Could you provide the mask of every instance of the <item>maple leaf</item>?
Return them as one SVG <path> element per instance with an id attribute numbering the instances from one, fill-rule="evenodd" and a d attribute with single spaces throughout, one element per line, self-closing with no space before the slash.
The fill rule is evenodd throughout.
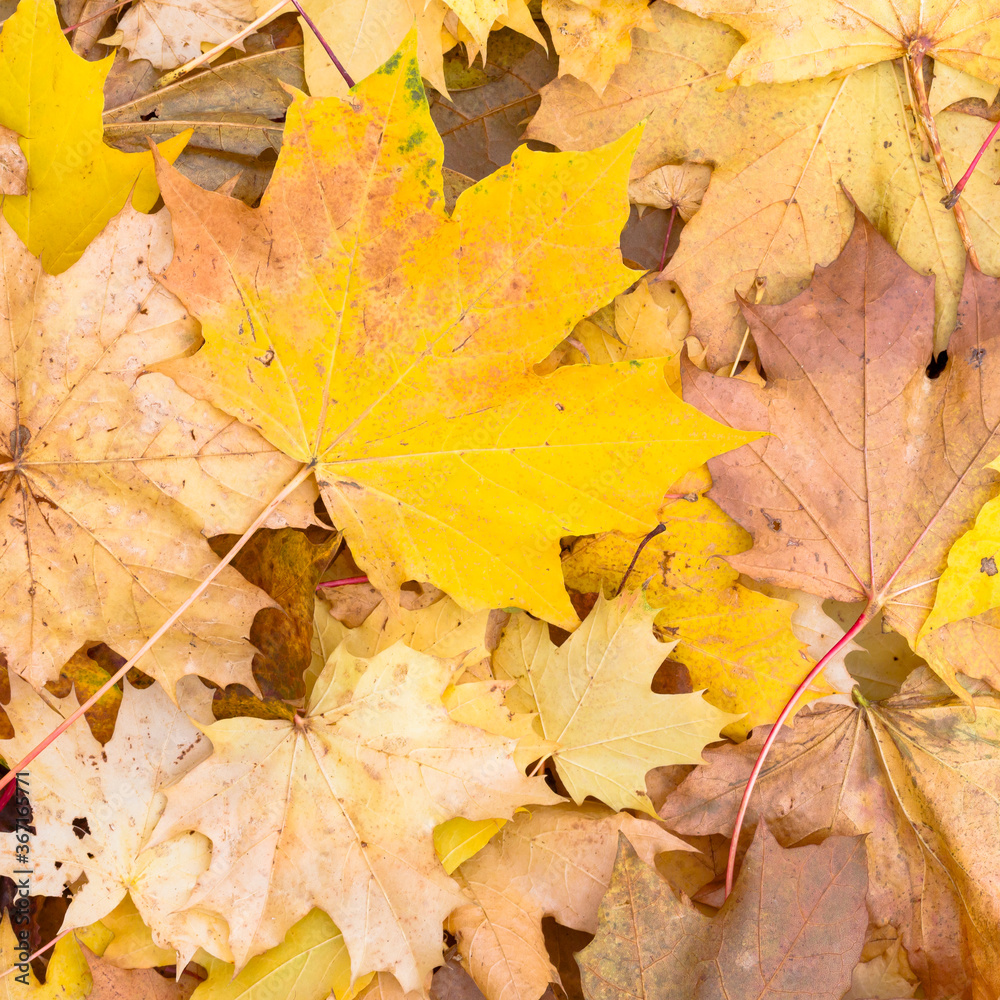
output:
<path id="1" fill-rule="evenodd" d="M 960 695 L 956 671 L 1000 679 L 996 613 L 938 628 L 917 643 L 950 549 L 994 490 L 995 474 L 984 463 L 1000 449 L 1000 416 L 991 400 L 996 334 L 989 323 L 988 303 L 997 299 L 996 282 L 970 267 L 949 354 L 954 359 L 938 379 L 925 373 L 932 346 L 932 279 L 909 270 L 859 210 L 851 238 L 840 257 L 829 268 L 817 268 L 811 288 L 783 306 L 742 304 L 769 381 L 765 388 L 692 370 L 685 373 L 685 394 L 709 413 L 774 435 L 708 464 L 715 483 L 710 495 L 754 536 L 753 549 L 728 558 L 733 567 L 758 579 L 845 601 L 866 600 L 869 615 L 881 607 L 886 621 L 910 642 Z"/>
<path id="2" fill-rule="evenodd" d="M 185 352 L 195 341 L 197 329 L 178 301 L 157 284 L 149 269 L 163 267 L 172 250 L 167 213 L 143 217 L 127 206 L 63 276 L 48 276 L 2 219 L 0 223 L 0 370 L 4 374 L 0 442 L 0 504 L 4 513 L 0 533 L 0 589 L 10 609 L 0 643 L 10 666 L 37 686 L 58 678 L 61 666 L 85 640 L 106 641 L 123 654 L 132 654 L 218 562 L 202 534 L 245 529 L 290 476 L 296 465 L 227 415 L 188 396 L 163 375 L 142 374 L 141 359 L 153 361 Z M 245 639 L 255 612 L 269 599 L 227 567 L 204 596 L 139 664 L 171 690 L 181 675 L 197 671 L 223 685 L 236 681 L 255 687 L 247 666 L 254 652 Z M 306 488 L 271 523 L 312 522 L 312 489 Z"/>
<path id="3" fill-rule="evenodd" d="M 216 723 L 205 730 L 215 749 L 211 758 L 167 790 L 168 805 L 153 842 L 159 842 L 187 829 L 199 830 L 213 840 L 211 867 L 198 882 L 191 903 L 218 912 L 228 920 L 237 967 L 280 941 L 290 926 L 315 906 L 327 912 L 344 934 L 354 973 L 389 969 L 409 989 L 420 988 L 425 974 L 441 961 L 441 922 L 463 897 L 441 868 L 433 849 L 433 827 L 457 815 L 474 820 L 511 816 L 517 805 L 556 801 L 541 778 L 524 778 L 509 756 L 514 742 L 452 721 L 440 699 L 454 672 L 453 663 L 396 645 L 369 660 L 360 660 L 339 646 L 314 685 L 304 714 L 289 722 L 239 718 Z"/>
<path id="4" fill-rule="evenodd" d="M 440 187 L 441 147 L 427 109 L 411 38 L 404 50 L 352 92 L 351 100 L 296 98 L 288 112 L 284 143 L 260 209 L 201 190 L 164 165 L 160 176 L 178 247 L 165 279 L 200 319 L 206 344 L 196 355 L 160 367 L 185 387 L 253 426 L 289 456 L 314 465 L 326 508 L 373 584 L 392 600 L 405 579 L 429 580 L 467 608 L 519 606 L 567 628 L 577 623 L 557 570 L 560 536 L 615 527 L 643 530 L 652 525 L 664 483 L 747 437 L 721 428 L 667 391 L 660 362 L 568 367 L 544 379 L 530 370 L 577 320 L 632 282 L 634 274 L 621 264 L 616 242 L 628 208 L 623 192 L 634 135 L 593 154 L 552 155 L 519 150 L 511 165 L 462 193 L 451 219 L 444 212 Z M 556 294 L 547 282 L 554 271 L 564 284 Z"/>
<path id="5" fill-rule="evenodd" d="M 458 908 L 448 919 L 448 929 L 457 937 L 463 965 L 489 1000 L 538 1000 L 550 982 L 558 982 L 558 976 L 549 959 L 542 930 L 542 917 L 551 916 L 564 926 L 593 933 L 597 928 L 598 906 L 610 880 L 619 834 L 627 839 L 649 864 L 660 851 L 693 850 L 653 822 L 610 810 L 593 802 L 577 808 L 564 805 L 534 809 L 518 816 L 478 854 L 459 868 L 459 878 L 472 902 Z"/>
<path id="6" fill-rule="evenodd" d="M 617 65 L 628 62 L 632 50 L 631 30 L 639 27 L 650 33 L 657 30 L 645 0 L 542 0 L 542 14 L 551 29 L 553 45 L 559 56 L 559 75 L 569 74 L 588 84 L 599 94 L 603 92 Z"/>
<path id="7" fill-rule="evenodd" d="M 67 270 L 130 197 L 137 211 L 148 211 L 159 196 L 150 152 L 126 154 L 106 146 L 102 140 L 103 85 L 114 56 L 93 64 L 74 54 L 60 27 L 53 0 L 23 0 L 5 22 L 0 42 L 0 124 L 18 133 L 28 167 L 27 194 L 2 197 L 3 216 L 51 275 Z M 190 133 L 183 133 L 161 145 L 161 153 L 172 161 L 180 153 Z"/>
<path id="8" fill-rule="evenodd" d="M 190 833 L 150 848 L 148 838 L 167 801 L 158 789 L 210 755 L 209 742 L 156 684 L 140 691 L 126 683 L 113 738 L 102 748 L 84 725 L 71 728 L 32 765 L 26 787 L 36 832 L 31 838 L 32 892 L 59 897 L 85 873 L 84 884 L 75 888 L 63 924 L 64 929 L 87 926 L 107 914 L 129 893 L 143 919 L 152 926 L 158 945 L 175 947 L 183 954 L 182 967 L 202 942 L 212 948 L 211 939 L 198 940 L 205 927 L 188 928 L 183 917 L 171 914 L 183 908 L 199 874 L 207 868 L 211 847 L 206 837 Z M 4 707 L 16 730 L 13 739 L 3 742 L 4 759 L 19 760 L 79 705 L 72 695 L 51 707 L 14 674 L 10 675 L 12 700 Z M 10 876 L 19 867 L 17 833 L 0 833 L 4 854 L 3 871 Z"/>
<path id="9" fill-rule="evenodd" d="M 996 736 L 1000 710 L 1000 696 L 984 683 L 965 680 L 976 715 L 924 667 L 912 672 L 898 695 L 877 704 L 861 700 L 859 708 L 825 705 L 811 707 L 799 715 L 794 730 L 779 733 L 756 784 L 746 821 L 750 824 L 763 817 L 781 844 L 792 846 L 815 834 L 865 834 L 870 880 L 868 903 L 874 924 L 895 923 L 909 958 L 931 997 L 994 994 L 1000 982 L 1000 952 L 994 931 L 1000 920 L 1000 871 L 990 832 L 997 825 L 1000 770 Z M 743 789 L 766 734 L 764 729 L 742 745 L 706 752 L 710 765 L 696 770 L 666 801 L 660 813 L 671 828 L 683 834 L 730 833 Z"/>
<path id="10" fill-rule="evenodd" d="M 773 722 L 813 662 L 792 630 L 793 603 L 760 594 L 738 583 L 739 572 L 724 561 L 750 547 L 746 533 L 702 493 L 706 484 L 697 484 L 701 490 L 666 502 L 658 517 L 666 530 L 649 541 L 633 567 L 631 580 L 644 583 L 645 599 L 660 610 L 655 620 L 665 638 L 678 640 L 669 657 L 687 667 L 694 690 L 705 689 L 710 702 L 723 710 L 744 716 L 726 726 L 724 733 L 741 740 L 760 722 Z M 614 532 L 577 540 L 564 554 L 563 569 L 568 588 L 583 593 L 616 593 L 642 538 Z M 822 680 L 799 702 L 799 706 L 833 690 Z"/>
<path id="11" fill-rule="evenodd" d="M 780 82 L 818 77 L 908 55 L 918 46 L 935 59 L 981 78 L 1000 84 L 1000 5 L 994 0 L 972 0 L 957 5 L 947 0 L 906 0 L 888 5 L 881 0 L 819 0 L 802 9 L 772 0 L 669 0 L 687 11 L 732 25 L 747 38 L 729 65 L 728 76 L 744 84 Z"/>
<path id="12" fill-rule="evenodd" d="M 716 708 L 697 694 L 656 695 L 650 688 L 653 675 L 674 646 L 658 642 L 651 627 L 657 612 L 632 591 L 610 601 L 600 595 L 591 613 L 563 645 L 555 647 L 544 624 L 519 614 L 506 629 L 493 659 L 496 676 L 515 679 L 522 697 L 537 710 L 543 736 L 559 748 L 552 754 L 560 778 L 577 804 L 591 794 L 615 809 L 632 808 L 656 815 L 645 789 L 645 774 L 654 767 L 680 763 L 701 763 L 701 748 L 718 737 L 720 728 L 739 718 Z"/>
<path id="13" fill-rule="evenodd" d="M 171 69 L 201 54 L 201 43 L 219 43 L 236 35 L 254 19 L 254 7 L 251 0 L 158 0 L 140 0 L 129 8 L 118 23 L 113 42 L 128 50 L 130 59 L 147 59 L 159 70 Z M 231 44 L 242 50 L 245 42 L 238 41 Z"/>
<path id="14" fill-rule="evenodd" d="M 844 79 L 826 78 L 765 87 L 726 87 L 725 70 L 743 39 L 727 26 L 694 17 L 660 0 L 650 7 L 659 33 L 635 32 L 632 60 L 617 70 L 602 98 L 570 77 L 562 77 L 542 89 L 542 103 L 525 136 L 568 149 L 588 149 L 620 136 L 639 121 L 647 121 L 632 168 L 633 181 L 662 166 L 682 161 L 711 162 L 715 170 L 700 209 L 683 230 L 677 250 L 663 274 L 679 284 L 692 310 L 691 333 L 707 347 L 710 370 L 733 363 L 746 328 L 732 290 L 751 299 L 762 283 L 768 302 L 782 301 L 806 287 L 814 265 L 827 265 L 837 256 L 850 233 L 852 210 L 842 185 L 914 269 L 936 275 L 936 351 L 943 349 L 954 326 L 967 255 L 954 216 L 938 207 L 946 192 L 914 120 L 905 72 L 888 61 L 856 71 Z M 1000 213 L 1000 193 L 985 172 L 974 174 L 962 194 L 970 233 L 984 271 L 1000 271 L 1000 248 L 991 231 Z M 944 110 L 935 117 L 945 160 L 961 173 L 979 149 L 990 128 L 988 121 Z"/>
<path id="15" fill-rule="evenodd" d="M 609 890 L 602 902 L 597 937 L 579 955 L 587 1000 L 684 1000 L 692 996 L 699 1000 L 754 1000 L 783 997 L 793 1000 L 840 1000 L 851 981 L 852 971 L 862 951 L 869 918 L 864 904 L 868 880 L 863 841 L 860 837 L 829 837 L 820 844 L 789 850 L 781 848 L 762 822 L 744 861 L 736 887 L 714 919 L 707 919 L 677 895 L 663 878 L 640 859 L 622 837 Z"/>

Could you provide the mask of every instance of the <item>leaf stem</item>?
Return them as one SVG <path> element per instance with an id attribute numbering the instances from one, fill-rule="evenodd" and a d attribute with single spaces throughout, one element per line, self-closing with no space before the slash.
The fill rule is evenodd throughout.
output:
<path id="1" fill-rule="evenodd" d="M 28 957 L 27 962 L 31 961 L 43 954 L 55 945 L 64 937 L 74 932 L 77 928 L 73 927 L 65 930 L 58 934 L 57 937 L 49 941 Z M 4 978 L 16 970 L 25 963 L 19 963 L 0 973 L 0 979 Z"/>
<path id="2" fill-rule="evenodd" d="M 131 2 L 131 0 L 120 0 L 120 2 L 108 7 L 89 17 L 85 18 L 73 25 L 62 29 L 63 34 L 67 35 L 77 28 L 85 24 L 89 23 L 102 17 L 106 17 L 115 11 Z"/>
<path id="3" fill-rule="evenodd" d="M 923 64 L 927 43 L 926 39 L 918 38 L 910 46 L 908 57 L 905 61 L 907 76 L 911 80 L 919 111 L 919 119 L 928 138 L 944 189 L 950 192 L 955 188 L 944 157 L 935 122 L 930 109 L 928 97 L 923 77 Z M 981 269 L 961 201 L 955 200 L 952 208 L 969 262 L 977 269 Z"/>
<path id="4" fill-rule="evenodd" d="M 291 0 L 296 9 L 320 43 L 335 66 L 347 84 L 349 88 L 355 87 L 355 82 L 348 73 L 335 54 L 332 49 L 318 29 L 316 25 L 305 11 L 298 0 Z"/>
<path id="5" fill-rule="evenodd" d="M 39 743 L 0 780 L 0 792 L 30 763 L 75 722 L 80 718 L 148 652 L 162 635 L 179 619 L 241 550 L 279 504 L 300 485 L 313 472 L 313 463 L 301 467 L 297 473 L 265 507 L 228 552 L 206 576 L 178 608 L 164 621 L 135 654 L 124 663 L 120 669 L 83 704 L 61 723 Z"/>
<path id="6" fill-rule="evenodd" d="M 154 89 L 160 89 L 169 85 L 196 69 L 212 61 L 215 57 L 253 32 L 276 16 L 283 8 L 287 6 L 290 0 L 280 0 L 274 6 L 234 35 L 186 63 L 163 75 L 154 85 Z"/>
<path id="7" fill-rule="evenodd" d="M 648 532 L 640 542 L 624 575 L 616 591 L 614 596 L 618 597 L 621 593 L 642 551 L 652 538 L 666 530 L 666 525 L 662 523 L 658 523 L 655 527 Z"/>
<path id="8" fill-rule="evenodd" d="M 665 266 L 667 256 L 667 252 L 677 211 L 677 204 L 671 206 L 671 212 L 665 237 L 658 270 L 662 272 Z"/>
<path id="9" fill-rule="evenodd" d="M 998 120 L 976 154 L 967 170 L 942 201 L 946 208 L 954 208 L 958 201 L 968 181 L 974 172 L 982 156 L 1000 130 L 1000 120 Z"/>
<path id="10" fill-rule="evenodd" d="M 368 576 L 357 576 L 342 579 L 322 582 L 317 585 L 316 589 L 331 588 L 350 585 L 360 584 L 369 582 Z"/>
<path id="11" fill-rule="evenodd" d="M 754 787 L 770 749 L 784 723 L 791 714 L 800 698 L 832 658 L 863 629 L 880 607 L 874 602 L 870 602 L 852 626 L 818 661 L 799 685 L 786 703 L 767 736 L 762 746 L 746 784 L 735 822 L 731 839 L 726 872 L 725 893 L 727 898 L 731 892 L 733 886 L 736 856 L 740 833 Z"/>

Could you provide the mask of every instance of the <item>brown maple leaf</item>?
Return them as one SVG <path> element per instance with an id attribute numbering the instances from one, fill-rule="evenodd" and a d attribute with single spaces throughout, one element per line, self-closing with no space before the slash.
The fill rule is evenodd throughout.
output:
<path id="1" fill-rule="evenodd" d="M 1000 695 L 982 682 L 964 680 L 976 709 L 975 715 L 925 668 L 917 669 L 894 698 L 853 708 L 825 704 L 799 713 L 794 730 L 781 731 L 760 774 L 747 818 L 749 826 L 763 817 L 780 843 L 788 847 L 828 834 L 864 835 L 871 876 L 868 899 L 873 923 L 898 925 L 909 959 L 931 997 L 996 996 L 1000 988 L 1000 853 L 995 842 L 1000 813 Z M 659 813 L 671 828 L 684 835 L 730 834 L 746 781 L 768 731 L 765 727 L 744 744 L 705 752 L 710 764 L 694 771 L 666 801 Z"/>
<path id="2" fill-rule="evenodd" d="M 949 348 L 949 362 L 940 378 L 931 373 L 934 280 L 910 270 L 859 210 L 850 240 L 832 265 L 817 268 L 810 288 L 781 306 L 740 303 L 753 333 L 767 381 L 763 388 L 743 380 L 712 376 L 689 365 L 684 374 L 685 396 L 714 418 L 770 434 L 710 462 L 712 498 L 754 536 L 753 549 L 728 559 L 735 568 L 755 578 L 843 601 L 866 601 L 868 618 L 881 608 L 888 623 L 907 638 L 959 695 L 965 694 L 955 675 L 958 670 L 1000 682 L 1000 615 L 995 611 L 938 629 L 916 642 L 930 610 L 949 549 L 993 492 L 997 476 L 984 466 L 1000 452 L 1000 400 L 993 388 L 1000 354 L 997 331 L 991 319 L 1000 304 L 999 283 L 970 267 L 966 274 L 957 330 Z"/>
<path id="3" fill-rule="evenodd" d="M 781 847 L 762 822 L 746 857 L 736 888 L 717 915 L 711 920 L 699 913 L 653 869 L 644 864 L 622 836 L 610 887 L 601 904 L 597 936 L 579 955 L 585 992 L 589 1000 L 749 1000 L 839 1000 L 850 984 L 853 969 L 861 953 L 868 922 L 865 900 L 868 873 L 860 837 L 829 837 L 821 844 L 788 850 Z"/>

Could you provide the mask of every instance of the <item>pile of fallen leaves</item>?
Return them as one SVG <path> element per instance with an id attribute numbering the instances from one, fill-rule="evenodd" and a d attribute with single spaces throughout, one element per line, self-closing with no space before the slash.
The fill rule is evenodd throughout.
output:
<path id="1" fill-rule="evenodd" d="M 295 6 L 247 0 L 0 0 L 0 753 L 9 770 L 0 795 L 0 997 L 170 1000 L 482 1000 L 878 1000 L 1000 997 L 1000 394 L 1000 144 L 1000 2 L 669 0 L 293 0 Z"/>

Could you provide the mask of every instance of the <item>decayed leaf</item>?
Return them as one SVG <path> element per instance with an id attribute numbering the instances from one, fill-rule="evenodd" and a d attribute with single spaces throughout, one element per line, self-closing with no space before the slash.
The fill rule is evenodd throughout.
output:
<path id="1" fill-rule="evenodd" d="M 223 41 L 240 32 L 254 17 L 254 6 L 251 0 L 138 0 L 126 12 L 118 24 L 116 42 L 128 51 L 131 59 L 147 59 L 156 69 L 167 70 L 180 65 L 200 54 L 202 42 L 213 44 Z M 235 45 L 242 50 L 243 41 Z"/>
<path id="2" fill-rule="evenodd" d="M 577 808 L 562 806 L 534 809 L 513 819 L 482 851 L 459 868 L 459 877 L 472 902 L 460 907 L 449 917 L 448 928 L 457 937 L 463 965 L 489 1000 L 538 1000 L 550 981 L 559 981 L 547 954 L 541 923 L 544 916 L 554 917 L 561 925 L 593 933 L 597 927 L 598 906 L 610 879 L 620 832 L 649 864 L 657 853 L 669 850 L 691 850 L 686 844 L 670 835 L 655 823 L 612 811 L 592 802 Z"/>
<path id="3" fill-rule="evenodd" d="M 148 149 L 148 140 L 162 141 L 186 129 L 193 130 L 188 145 L 176 162 L 179 170 L 185 170 L 185 162 L 193 152 L 208 150 L 249 157 L 280 148 L 284 112 L 291 100 L 282 83 L 301 89 L 304 85 L 301 46 L 291 46 L 247 55 L 180 80 L 172 85 L 120 102 L 106 102 L 103 116 L 105 140 L 120 149 L 131 152 Z"/>
<path id="4" fill-rule="evenodd" d="M 821 845 L 788 850 L 781 848 L 762 822 L 746 857 L 734 890 L 714 919 L 706 919 L 679 895 L 622 840 L 609 889 L 602 902 L 597 936 L 579 956 L 587 1000 L 685 1000 L 693 996 L 700 1000 L 762 1000 L 768 998 L 839 1000 L 851 981 L 852 970 L 862 950 L 868 922 L 865 900 L 868 874 L 861 837 L 829 837 Z"/>
<path id="5" fill-rule="evenodd" d="M 199 881 L 191 902 L 222 914 L 228 920 L 237 967 L 279 942 L 292 924 L 315 906 L 327 912 L 344 934 L 354 976 L 366 971 L 390 969 L 407 988 L 419 989 L 425 974 L 441 961 L 441 921 L 462 900 L 456 885 L 443 871 L 433 849 L 433 827 L 457 815 L 474 820 L 509 816 L 522 803 L 554 801 L 542 778 L 526 779 L 511 761 L 512 741 L 452 721 L 440 699 L 454 672 L 454 663 L 396 645 L 370 660 L 360 660 L 339 646 L 314 686 L 304 714 L 293 721 L 225 720 L 205 730 L 215 749 L 212 758 L 167 790 L 168 802 L 155 843 L 191 828 L 207 834 L 213 843 L 211 867 Z"/>
<path id="6" fill-rule="evenodd" d="M 835 264 L 817 270 L 811 288 L 784 306 L 743 305 L 768 379 L 765 388 L 692 370 L 684 393 L 712 415 L 774 434 L 709 464 L 715 483 L 710 495 L 754 536 L 754 548 L 728 561 L 749 576 L 839 600 L 869 600 L 959 694 L 956 670 L 1000 680 L 1000 644 L 995 611 L 920 635 L 950 548 L 994 489 L 995 476 L 983 463 L 1000 449 L 1000 411 L 991 388 L 999 355 L 989 302 L 1000 300 L 995 281 L 969 268 L 960 311 L 961 327 L 953 336 L 949 353 L 953 360 L 937 380 L 926 375 L 932 340 L 932 280 L 908 269 L 859 211 L 852 237 Z"/>
<path id="7" fill-rule="evenodd" d="M 553 645 L 544 624 L 521 614 L 512 619 L 493 658 L 496 676 L 516 680 L 521 700 L 537 709 L 543 736 L 559 748 L 552 754 L 560 778 L 577 804 L 591 794 L 615 809 L 632 808 L 655 814 L 645 790 L 645 773 L 655 767 L 680 763 L 701 763 L 701 748 L 718 737 L 720 729 L 738 718 L 707 703 L 700 694 L 655 695 L 649 687 L 655 672 L 674 647 L 657 642 L 651 625 L 658 612 L 633 591 L 610 601 L 601 596 L 586 619 L 562 646 Z"/>
<path id="8" fill-rule="evenodd" d="M 1000 84 L 1000 5 L 994 0 L 967 0 L 958 4 L 945 0 L 903 0 L 897 4 L 880 0 L 817 0 L 802 8 L 773 0 L 670 0 L 695 14 L 726 22 L 742 33 L 747 39 L 729 65 L 728 75 L 745 85 L 814 78 L 904 56 L 919 47 L 941 62 Z"/>
<path id="9" fill-rule="evenodd" d="M 159 685 L 137 690 L 127 683 L 113 738 L 102 748 L 85 726 L 73 726 L 32 765 L 27 786 L 36 834 L 31 838 L 32 892 L 58 897 L 85 872 L 85 884 L 76 888 L 62 927 L 84 927 L 106 915 L 129 893 L 159 944 L 177 948 L 183 956 L 182 966 L 201 944 L 213 950 L 211 938 L 198 939 L 205 927 L 186 925 L 184 916 L 173 912 L 183 908 L 199 874 L 207 868 L 211 846 L 201 834 L 185 834 L 149 849 L 148 838 L 167 801 L 158 789 L 210 755 L 209 742 L 172 703 Z M 15 737 L 3 743 L 4 759 L 18 760 L 78 706 L 74 695 L 54 703 L 59 710 L 50 707 L 13 673 L 10 679 L 13 698 L 5 708 L 14 725 Z M 3 870 L 9 877 L 19 865 L 16 833 L 0 834 L 4 852 Z"/>
<path id="10" fill-rule="evenodd" d="M 26 195 L 26 186 L 27 164 L 25 157 L 17 142 L 17 134 L 10 129 L 0 126 L 0 195 Z"/>
<path id="11" fill-rule="evenodd" d="M 632 51 L 631 30 L 638 27 L 652 33 L 657 29 L 649 10 L 648 0 L 542 0 L 542 14 L 551 31 L 553 45 L 559 56 L 559 75 L 571 75 L 591 86 L 598 94 L 602 94 L 616 67 L 627 62 Z"/>
<path id="12" fill-rule="evenodd" d="M 148 211 L 159 196 L 150 153 L 124 154 L 102 143 L 102 87 L 113 57 L 92 64 L 73 53 L 61 30 L 52 0 L 22 0 L 0 34 L 0 124 L 18 133 L 28 166 L 28 192 L 21 196 L 3 197 L 3 216 L 51 275 L 65 271 L 131 196 L 132 205 L 139 211 Z M 186 143 L 186 134 L 164 143 L 160 151 L 172 162 Z"/>
<path id="13" fill-rule="evenodd" d="M 258 531 L 230 564 L 249 581 L 264 590 L 279 607 L 262 609 L 255 617 L 248 637 L 258 651 L 253 660 L 253 672 L 263 698 L 293 701 L 304 697 L 303 673 L 313 661 L 315 590 L 317 582 L 341 544 L 340 534 L 332 533 L 325 539 L 313 543 L 303 530 L 287 529 Z M 238 536 L 230 535 L 212 540 L 213 550 L 222 557 L 237 542 Z"/>
<path id="14" fill-rule="evenodd" d="M 172 252 L 167 213 L 142 217 L 126 206 L 64 276 L 47 276 L 5 222 L 0 219 L 0 365 L 4 384 L 0 428 L 0 552 L 0 589 L 9 608 L 0 642 L 10 666 L 37 686 L 58 678 L 61 666 L 85 640 L 106 641 L 125 656 L 133 653 L 218 561 L 201 534 L 244 530 L 290 477 L 296 466 L 235 420 L 184 393 L 163 375 L 141 375 L 143 363 L 178 355 L 194 343 L 197 329 L 178 301 L 157 284 L 149 270 L 163 267 Z M 196 671 L 223 685 L 236 681 L 255 687 L 247 666 L 254 652 L 245 639 L 254 614 L 269 599 L 229 568 L 139 664 L 145 672 L 163 681 L 170 693 L 179 676 Z M 312 491 L 307 487 L 272 523 L 312 521 Z"/>
<path id="15" fill-rule="evenodd" d="M 696 979 L 695 970 L 699 962 L 711 957 L 710 920 L 684 901 L 656 870 L 643 862 L 625 837 L 620 835 L 617 856 L 608 889 L 600 904 L 598 926 L 594 940 L 578 956 L 585 997 L 589 1000 L 689 1000 Z"/>
<path id="16" fill-rule="evenodd" d="M 994 846 L 1000 796 L 1000 695 L 981 682 L 966 681 L 975 704 L 975 715 L 924 667 L 912 673 L 899 694 L 881 703 L 864 703 L 859 709 L 823 705 L 799 714 L 795 728 L 779 734 L 757 782 L 744 829 L 763 817 L 781 844 L 792 846 L 818 834 L 865 834 L 870 880 L 868 901 L 873 923 L 898 925 L 909 959 L 931 997 L 992 996 L 1000 987 L 1000 954 L 995 929 L 1000 923 L 1000 855 Z M 762 730 L 744 744 L 706 752 L 710 764 L 695 771 L 666 802 L 660 813 L 671 828 L 685 834 L 730 833 L 747 777 L 767 732 Z"/>
<path id="17" fill-rule="evenodd" d="M 445 77 L 451 95 L 447 97 L 430 93 L 431 115 L 444 144 L 445 165 L 475 180 L 481 179 L 509 162 L 514 151 L 521 141 L 526 123 L 539 106 L 538 89 L 556 77 L 558 60 L 552 48 L 547 52 L 540 44 L 508 28 L 491 35 L 480 85 L 463 87 L 464 78 L 452 79 L 457 73 L 449 71 L 456 62 L 467 75 L 466 62 L 459 56 L 449 56 L 445 68 Z"/>
<path id="18" fill-rule="evenodd" d="M 682 496 L 667 502 L 658 516 L 667 529 L 647 543 L 629 577 L 634 586 L 644 585 L 646 600 L 660 610 L 655 620 L 665 638 L 678 640 L 668 656 L 687 667 L 693 690 L 706 689 L 710 703 L 741 716 L 725 727 L 725 734 L 742 739 L 754 726 L 774 720 L 813 662 L 792 629 L 793 603 L 756 593 L 738 582 L 738 572 L 725 561 L 747 548 L 747 534 L 701 492 L 693 492 L 694 502 Z M 643 537 L 614 532 L 577 540 L 564 554 L 563 569 L 568 588 L 583 593 L 615 593 Z M 799 704 L 830 693 L 832 689 L 820 679 Z M 670 647 L 659 646 L 661 659 Z"/>
<path id="19" fill-rule="evenodd" d="M 571 78 L 560 78 L 543 89 L 541 107 L 525 134 L 565 149 L 587 149 L 620 135 L 637 122 L 648 119 L 632 169 L 633 180 L 668 162 L 711 162 L 715 169 L 701 208 L 686 227 L 664 276 L 677 280 L 692 310 L 692 332 L 708 349 L 709 369 L 732 363 L 746 329 L 732 291 L 752 298 L 755 281 L 764 279 L 767 302 L 783 301 L 806 286 L 813 267 L 835 259 L 851 230 L 851 208 L 841 184 L 913 268 L 936 276 L 936 350 L 942 350 L 955 323 L 966 254 L 953 215 L 938 206 L 945 194 L 934 163 L 914 125 L 910 97 L 902 70 L 887 61 L 853 73 L 845 79 L 827 78 L 769 87 L 725 87 L 725 69 L 743 40 L 734 30 L 658 2 L 651 9 L 660 30 L 656 35 L 636 31 L 632 59 L 616 72 L 602 98 Z M 1000 193 L 987 171 L 976 171 L 962 195 L 973 240 L 985 271 L 1000 271 L 1000 246 L 992 233 L 1000 213 Z M 954 112 L 943 112 L 936 118 L 944 155 L 956 177 L 963 173 L 989 132 L 989 122 Z"/>
<path id="20" fill-rule="evenodd" d="M 182 385 L 263 431 L 265 437 L 290 456 L 314 465 L 327 510 L 372 582 L 392 601 L 405 579 L 430 580 L 468 609 L 518 606 L 570 628 L 577 621 L 557 573 L 558 539 L 568 533 L 652 525 L 664 483 L 747 437 L 719 428 L 665 390 L 662 363 L 633 361 L 620 366 L 571 366 L 543 379 L 529 370 L 579 319 L 634 280 L 615 249 L 625 212 L 624 181 L 634 135 L 594 154 L 564 156 L 519 150 L 510 166 L 463 193 L 450 220 L 444 213 L 439 184 L 441 149 L 428 113 L 410 38 L 408 47 L 352 92 L 351 102 L 297 98 L 289 110 L 284 145 L 259 211 L 196 188 L 164 165 L 161 178 L 179 247 L 166 279 L 201 320 L 206 344 L 195 356 L 160 366 Z M 547 284 L 552 272 L 565 283 L 558 295 Z"/>
<path id="21" fill-rule="evenodd" d="M 364 988 L 372 978 L 371 974 L 360 976 L 351 987 L 351 967 L 343 936 L 327 915 L 315 908 L 290 928 L 284 940 L 275 947 L 254 958 L 236 975 L 232 964 L 215 961 L 209 969 L 209 976 L 193 993 L 191 1000 L 273 1000 L 278 997 L 288 1000 L 322 1000 L 332 993 L 336 1000 L 349 1000 Z"/>

